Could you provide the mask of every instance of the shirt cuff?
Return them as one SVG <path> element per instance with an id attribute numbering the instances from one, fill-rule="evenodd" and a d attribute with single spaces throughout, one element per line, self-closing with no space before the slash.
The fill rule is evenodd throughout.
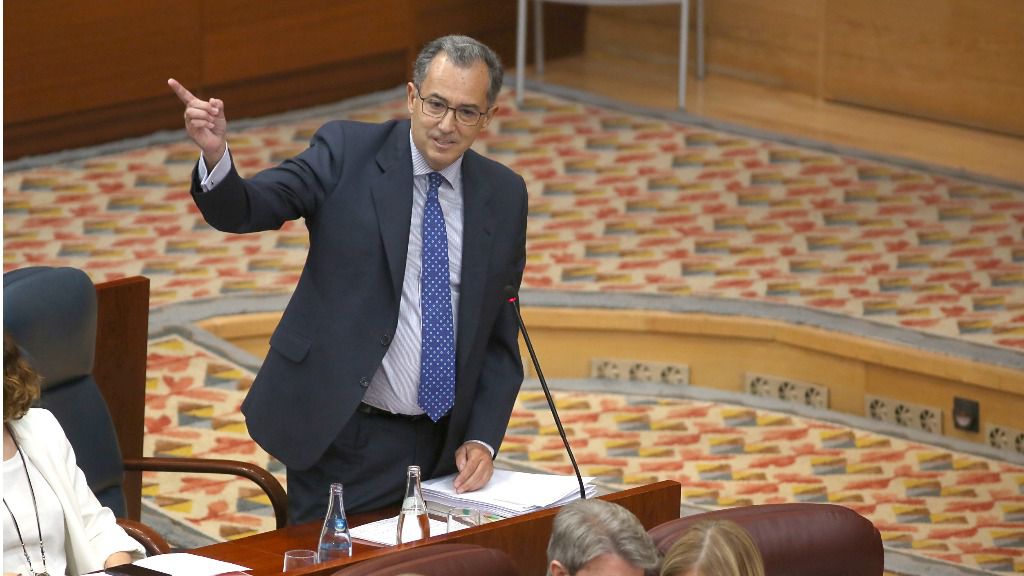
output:
<path id="1" fill-rule="evenodd" d="M 229 173 L 232 166 L 232 161 L 228 146 L 225 143 L 225 152 L 214 167 L 212 171 L 207 171 L 206 162 L 201 151 L 200 156 L 200 160 L 197 167 L 198 175 L 203 192 L 208 192 L 219 184 Z"/>
<path id="2" fill-rule="evenodd" d="M 488 450 L 490 454 L 492 459 L 495 457 L 495 452 L 493 448 L 487 443 L 483 441 L 479 440 L 468 440 L 463 444 L 471 443 L 475 443 L 483 446 Z"/>

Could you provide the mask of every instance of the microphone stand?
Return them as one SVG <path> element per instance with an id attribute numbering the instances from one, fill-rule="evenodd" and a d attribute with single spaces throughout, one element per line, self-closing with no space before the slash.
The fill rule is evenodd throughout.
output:
<path id="1" fill-rule="evenodd" d="M 544 376 L 539 362 L 520 312 L 517 292 L 513 286 L 506 286 L 506 293 L 511 304 L 529 352 L 555 423 L 569 457 L 579 484 L 580 498 L 586 499 L 585 489 L 581 474 L 558 414 L 553 398 Z"/>

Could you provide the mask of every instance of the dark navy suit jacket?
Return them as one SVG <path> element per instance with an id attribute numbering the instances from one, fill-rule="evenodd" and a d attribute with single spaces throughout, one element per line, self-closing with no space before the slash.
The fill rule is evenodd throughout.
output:
<path id="1" fill-rule="evenodd" d="M 193 173 L 192 196 L 208 223 L 220 231 L 243 233 L 278 228 L 286 221 L 304 217 L 309 235 L 309 251 L 299 282 L 270 341 L 270 350 L 242 406 L 250 434 L 264 448 L 291 469 L 303 470 L 317 462 L 356 410 L 396 331 L 408 244 L 413 188 L 410 144 L 408 120 L 369 124 L 346 121 L 329 122 L 317 131 L 309 148 L 291 160 L 244 180 L 234 170 L 212 190 L 203 194 Z M 443 450 L 433 475 L 454 473 L 454 451 L 467 439 L 481 440 L 499 449 L 523 375 L 515 316 L 505 292 L 506 285 L 519 288 L 525 263 L 527 196 L 524 180 L 506 167 L 468 149 L 463 159 L 464 231 L 460 304 L 458 312 L 456 397 Z"/>

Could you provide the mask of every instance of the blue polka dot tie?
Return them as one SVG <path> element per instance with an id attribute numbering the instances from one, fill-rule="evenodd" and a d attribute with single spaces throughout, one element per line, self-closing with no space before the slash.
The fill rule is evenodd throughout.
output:
<path id="1" fill-rule="evenodd" d="M 429 176 L 429 183 L 422 222 L 421 287 L 421 344 L 422 348 L 418 397 L 418 404 L 435 423 L 448 412 L 454 404 L 455 376 L 455 356 L 446 228 L 438 195 L 443 176 L 433 171 Z"/>

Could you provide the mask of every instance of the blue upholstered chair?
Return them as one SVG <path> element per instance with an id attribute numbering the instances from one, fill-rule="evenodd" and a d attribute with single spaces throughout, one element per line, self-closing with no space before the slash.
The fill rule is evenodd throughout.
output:
<path id="1" fill-rule="evenodd" d="M 42 379 L 40 406 L 51 411 L 63 427 L 75 451 L 78 462 L 98 500 L 113 511 L 133 536 L 149 548 L 150 553 L 167 551 L 166 543 L 137 533 L 140 504 L 142 471 L 206 472 L 234 474 L 252 479 L 270 496 L 280 528 L 286 521 L 287 500 L 281 484 L 268 472 L 250 463 L 192 458 L 145 458 L 141 456 L 144 412 L 146 336 L 148 321 L 148 279 L 137 278 L 96 286 L 83 271 L 72 268 L 30 267 L 4 273 L 4 330 L 12 335 Z"/>

